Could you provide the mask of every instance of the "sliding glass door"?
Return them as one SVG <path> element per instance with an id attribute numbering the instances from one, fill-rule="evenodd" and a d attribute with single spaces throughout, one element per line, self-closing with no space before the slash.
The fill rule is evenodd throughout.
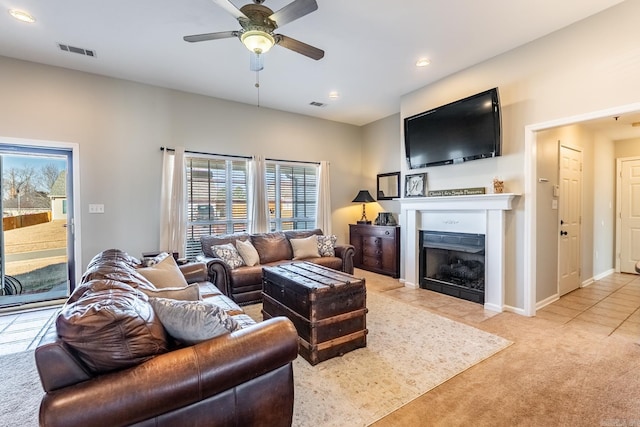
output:
<path id="1" fill-rule="evenodd" d="M 0 240 L 0 309 L 19 307 L 36 303 L 40 304 L 68 298 L 74 278 L 73 229 L 72 150 L 0 144 L 1 198 L 2 221 Z"/>

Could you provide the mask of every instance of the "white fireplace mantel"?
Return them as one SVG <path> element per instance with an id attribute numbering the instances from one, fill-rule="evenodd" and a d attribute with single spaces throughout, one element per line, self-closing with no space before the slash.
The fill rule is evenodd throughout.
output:
<path id="1" fill-rule="evenodd" d="M 421 230 L 430 230 L 465 232 L 485 234 L 485 253 L 487 254 L 485 264 L 485 308 L 495 311 L 503 312 L 505 272 L 504 264 L 505 250 L 505 211 L 512 210 L 512 203 L 519 195 L 511 193 L 495 194 L 409 198 L 398 199 L 401 206 L 400 221 L 404 253 L 402 258 L 404 286 L 418 288 L 420 283 L 419 272 L 419 234 Z"/>

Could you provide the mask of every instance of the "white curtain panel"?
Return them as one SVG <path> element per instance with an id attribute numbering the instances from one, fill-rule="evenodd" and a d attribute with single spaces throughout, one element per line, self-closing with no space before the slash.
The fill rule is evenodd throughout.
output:
<path id="1" fill-rule="evenodd" d="M 251 196 L 249 199 L 249 233 L 264 233 L 269 231 L 269 218 L 266 183 L 265 178 L 266 172 L 266 168 L 264 160 L 261 156 L 255 156 L 249 162 L 249 193 Z"/>
<path id="2" fill-rule="evenodd" d="M 176 147 L 174 153 L 171 153 L 165 149 L 163 153 L 163 161 L 161 193 L 160 232 L 160 250 L 170 252 L 178 252 L 180 256 L 184 256 L 186 252 L 186 181 L 184 163 L 184 147 Z"/>
<path id="3" fill-rule="evenodd" d="M 330 181 L 330 173 L 329 162 L 321 160 L 319 169 L 317 191 L 318 191 L 317 198 L 316 227 L 321 229 L 326 236 L 332 234 L 331 223 L 331 204 Z"/>

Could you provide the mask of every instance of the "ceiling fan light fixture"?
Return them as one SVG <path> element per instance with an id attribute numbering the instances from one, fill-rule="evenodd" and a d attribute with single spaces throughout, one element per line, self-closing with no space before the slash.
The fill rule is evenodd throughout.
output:
<path id="1" fill-rule="evenodd" d="M 258 30 L 250 30 L 243 33 L 240 38 L 242 42 L 247 48 L 248 50 L 257 54 L 262 54 L 268 52 L 275 43 L 275 38 L 266 32 Z"/>
<path id="2" fill-rule="evenodd" d="M 14 17 L 14 18 L 23 22 L 29 23 L 33 23 L 36 21 L 34 17 L 28 13 L 20 10 L 14 9 L 9 9 L 9 14 Z"/>

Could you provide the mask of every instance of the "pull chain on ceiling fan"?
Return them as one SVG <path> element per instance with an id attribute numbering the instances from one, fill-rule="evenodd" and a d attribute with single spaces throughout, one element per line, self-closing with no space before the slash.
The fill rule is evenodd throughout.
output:
<path id="1" fill-rule="evenodd" d="M 261 59 L 261 55 L 267 52 L 276 44 L 315 60 L 321 60 L 324 56 L 324 51 L 315 47 L 281 34 L 275 34 L 274 31 L 281 26 L 300 18 L 316 10 L 318 6 L 315 0 L 295 0 L 274 13 L 271 9 L 261 4 L 265 0 L 254 0 L 253 4 L 247 4 L 238 9 L 228 0 L 211 0 L 216 4 L 235 17 L 242 28 L 239 30 L 209 33 L 185 36 L 182 38 L 188 42 L 196 42 L 236 37 L 252 52 L 251 67 L 252 72 L 262 70 L 262 64 L 256 66 L 259 70 L 254 70 L 254 54 L 256 58 L 256 65 Z"/>

